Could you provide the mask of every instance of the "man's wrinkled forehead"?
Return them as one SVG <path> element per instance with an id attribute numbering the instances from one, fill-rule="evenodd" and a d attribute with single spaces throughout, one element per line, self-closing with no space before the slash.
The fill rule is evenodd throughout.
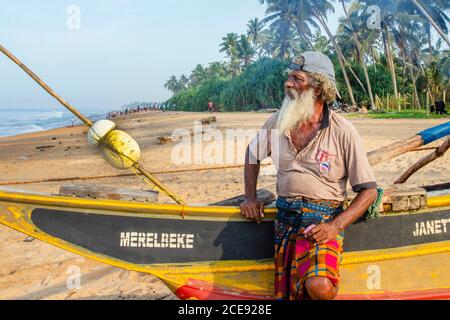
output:
<path id="1" fill-rule="evenodd" d="M 307 79 L 311 76 L 310 75 L 308 72 L 304 71 L 293 70 L 289 68 L 288 71 L 288 75 L 291 76 L 302 77 Z"/>

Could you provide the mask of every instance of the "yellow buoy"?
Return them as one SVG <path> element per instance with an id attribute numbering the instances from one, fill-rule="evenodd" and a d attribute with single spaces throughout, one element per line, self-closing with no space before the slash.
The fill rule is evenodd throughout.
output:
<path id="1" fill-rule="evenodd" d="M 139 146 L 135 140 L 129 135 L 125 132 L 120 130 L 113 130 L 108 133 L 100 143 L 100 147 L 106 159 L 110 164 L 119 169 L 126 169 L 130 168 L 139 160 L 140 156 L 140 150 Z"/>
<path id="2" fill-rule="evenodd" d="M 90 127 L 90 128 L 87 134 L 87 140 L 89 144 L 94 145 L 98 145 L 103 138 L 111 131 L 115 129 L 116 125 L 115 123 L 109 120 L 100 120 L 96 122 Z"/>

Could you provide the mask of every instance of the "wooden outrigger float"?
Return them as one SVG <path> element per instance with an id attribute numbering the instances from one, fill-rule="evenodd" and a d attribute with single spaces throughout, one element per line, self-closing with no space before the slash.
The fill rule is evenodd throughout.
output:
<path id="1" fill-rule="evenodd" d="M 239 207 L 207 206 L 189 206 L 173 193 L 168 193 L 178 204 L 152 204 L 110 199 L 90 199 L 38 193 L 2 188 L 0 192 L 0 223 L 28 235 L 66 250 L 97 261 L 125 269 L 152 274 L 164 281 L 180 299 L 273 299 L 273 223 L 277 209 L 272 205 L 266 206 L 264 222 L 257 224 L 242 218 Z M 395 186 L 386 190 L 380 209 L 383 213 L 379 218 L 356 223 L 347 229 L 341 270 L 342 282 L 338 299 L 450 299 L 450 189 L 445 185 L 436 197 L 436 190 L 428 192 L 428 188 Z M 376 164 L 446 136 L 450 134 L 450 121 L 390 146 L 369 153 L 369 162 Z M 140 166 L 133 166 L 158 186 L 161 191 L 167 190 Z M 1 46 L 0 51 L 5 52 L 29 74 L 33 73 Z M 42 85 L 42 81 L 34 75 L 35 80 Z M 87 126 L 93 125 L 85 117 Z M 44 83 L 45 90 L 52 92 Z M 59 96 L 51 94 L 61 102 Z"/>

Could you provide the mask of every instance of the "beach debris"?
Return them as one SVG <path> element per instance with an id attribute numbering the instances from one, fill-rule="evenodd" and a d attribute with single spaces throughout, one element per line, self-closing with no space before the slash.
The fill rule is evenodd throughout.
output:
<path id="1" fill-rule="evenodd" d="M 258 113 L 274 113 L 278 111 L 280 109 L 274 108 L 265 108 L 257 110 Z"/>
<path id="2" fill-rule="evenodd" d="M 331 109 L 337 113 L 355 113 L 359 112 L 364 113 L 364 111 L 362 111 L 356 106 L 352 106 L 345 103 L 342 103 L 337 106 L 331 106 Z M 365 107 L 366 109 L 367 111 L 367 107 Z"/>
<path id="3" fill-rule="evenodd" d="M 201 121 L 201 122 L 203 125 L 208 124 L 215 123 L 217 122 L 217 118 L 214 116 L 209 116 L 211 117 L 203 118 Z"/>
<path id="4" fill-rule="evenodd" d="M 31 158 L 31 155 L 27 156 L 23 155 L 18 158 L 21 160 L 28 160 L 29 158 L 30 156 Z"/>
<path id="5" fill-rule="evenodd" d="M 153 203 L 158 202 L 159 192 L 152 190 L 144 191 L 133 189 L 115 188 L 115 187 L 96 185 L 72 184 L 60 186 L 59 195 L 64 196 L 91 199 L 107 199 L 127 201 L 131 201 L 149 203 Z"/>
<path id="6" fill-rule="evenodd" d="M 48 276 L 44 278 L 41 283 L 42 286 L 47 286 L 50 282 L 51 278 L 52 277 Z"/>
<path id="7" fill-rule="evenodd" d="M 57 138 L 56 137 L 52 137 L 52 140 L 56 140 Z"/>
<path id="8" fill-rule="evenodd" d="M 56 147 L 53 145 L 46 145 L 44 146 L 40 146 L 36 147 L 36 149 L 41 151 L 42 152 L 46 151 L 48 149 Z"/>
<path id="9" fill-rule="evenodd" d="M 160 136 L 158 137 L 157 138 L 157 144 L 161 145 L 173 142 L 173 137 L 171 136 Z"/>
<path id="10" fill-rule="evenodd" d="M 31 242 L 35 240 L 35 238 L 30 236 L 28 236 L 22 241 L 25 242 Z"/>

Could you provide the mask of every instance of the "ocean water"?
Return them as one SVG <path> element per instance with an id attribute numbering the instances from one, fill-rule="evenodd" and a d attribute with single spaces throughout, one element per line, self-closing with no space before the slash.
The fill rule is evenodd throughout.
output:
<path id="1" fill-rule="evenodd" d="M 0 109 L 0 137 L 5 136 L 11 136 L 21 134 L 41 131 L 55 128 L 68 126 L 72 125 L 72 119 L 74 125 L 81 124 L 81 121 L 68 111 L 61 107 L 61 110 L 41 109 Z M 92 121 L 106 118 L 107 111 L 91 112 L 84 112 L 79 110 Z"/>

